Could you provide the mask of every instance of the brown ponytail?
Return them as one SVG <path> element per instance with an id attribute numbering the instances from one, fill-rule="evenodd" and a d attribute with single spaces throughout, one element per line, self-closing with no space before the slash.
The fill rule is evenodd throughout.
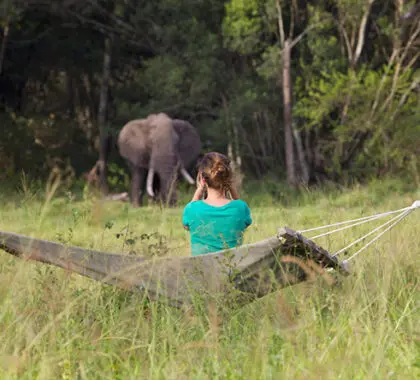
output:
<path id="1" fill-rule="evenodd" d="M 231 188 L 232 182 L 232 171 L 230 166 L 230 162 L 229 158 L 224 155 L 220 153 L 215 152 L 211 152 L 204 155 L 198 165 L 198 170 L 201 174 L 209 187 L 221 191 L 227 191 Z"/>

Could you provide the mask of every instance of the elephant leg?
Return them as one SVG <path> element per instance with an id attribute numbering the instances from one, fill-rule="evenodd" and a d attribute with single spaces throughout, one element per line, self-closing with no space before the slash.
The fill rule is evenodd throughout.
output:
<path id="1" fill-rule="evenodd" d="M 143 202 L 144 187 L 145 183 L 146 175 L 146 171 L 145 169 L 132 166 L 131 169 L 132 178 L 131 179 L 131 200 L 133 207 L 137 207 L 142 206 Z"/>

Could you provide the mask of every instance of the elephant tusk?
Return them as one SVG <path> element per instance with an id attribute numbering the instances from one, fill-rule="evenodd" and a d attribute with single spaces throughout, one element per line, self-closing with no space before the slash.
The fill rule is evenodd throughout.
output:
<path id="1" fill-rule="evenodd" d="M 149 169 L 147 180 L 147 192 L 150 197 L 154 198 L 153 185 L 154 170 L 153 169 Z"/>
<path id="2" fill-rule="evenodd" d="M 192 178 L 185 168 L 182 167 L 180 170 L 181 173 L 186 180 L 189 184 L 194 185 L 195 183 L 194 179 Z"/>

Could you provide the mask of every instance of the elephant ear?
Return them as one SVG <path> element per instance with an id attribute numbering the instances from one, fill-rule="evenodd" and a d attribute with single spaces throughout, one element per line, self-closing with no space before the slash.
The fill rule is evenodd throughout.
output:
<path id="1" fill-rule="evenodd" d="M 145 118 L 128 122 L 121 130 L 118 137 L 118 147 L 120 155 L 127 160 L 136 166 L 146 168 L 148 167 L 150 146 L 149 145 L 150 129 Z"/>
<path id="2" fill-rule="evenodd" d="M 200 153 L 201 149 L 201 140 L 198 132 L 196 128 L 190 123 L 184 120 L 174 119 L 173 124 L 175 130 L 179 137 L 178 148 L 179 155 L 183 165 L 186 168 L 190 168 L 196 161 Z"/>

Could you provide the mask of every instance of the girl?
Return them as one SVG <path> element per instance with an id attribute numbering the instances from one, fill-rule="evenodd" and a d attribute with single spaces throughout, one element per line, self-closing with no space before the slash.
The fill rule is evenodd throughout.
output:
<path id="1" fill-rule="evenodd" d="M 243 201 L 239 200 L 239 196 L 232 182 L 232 172 L 229 158 L 219 153 L 214 152 L 205 154 L 198 166 L 197 189 L 192 200 L 185 208 L 183 214 L 183 227 L 190 232 L 192 256 L 195 256 L 238 246 L 242 244 L 244 231 L 252 222 L 249 206 Z M 225 195 L 230 192 L 230 199 Z M 202 199 L 206 192 L 206 198 Z"/>

